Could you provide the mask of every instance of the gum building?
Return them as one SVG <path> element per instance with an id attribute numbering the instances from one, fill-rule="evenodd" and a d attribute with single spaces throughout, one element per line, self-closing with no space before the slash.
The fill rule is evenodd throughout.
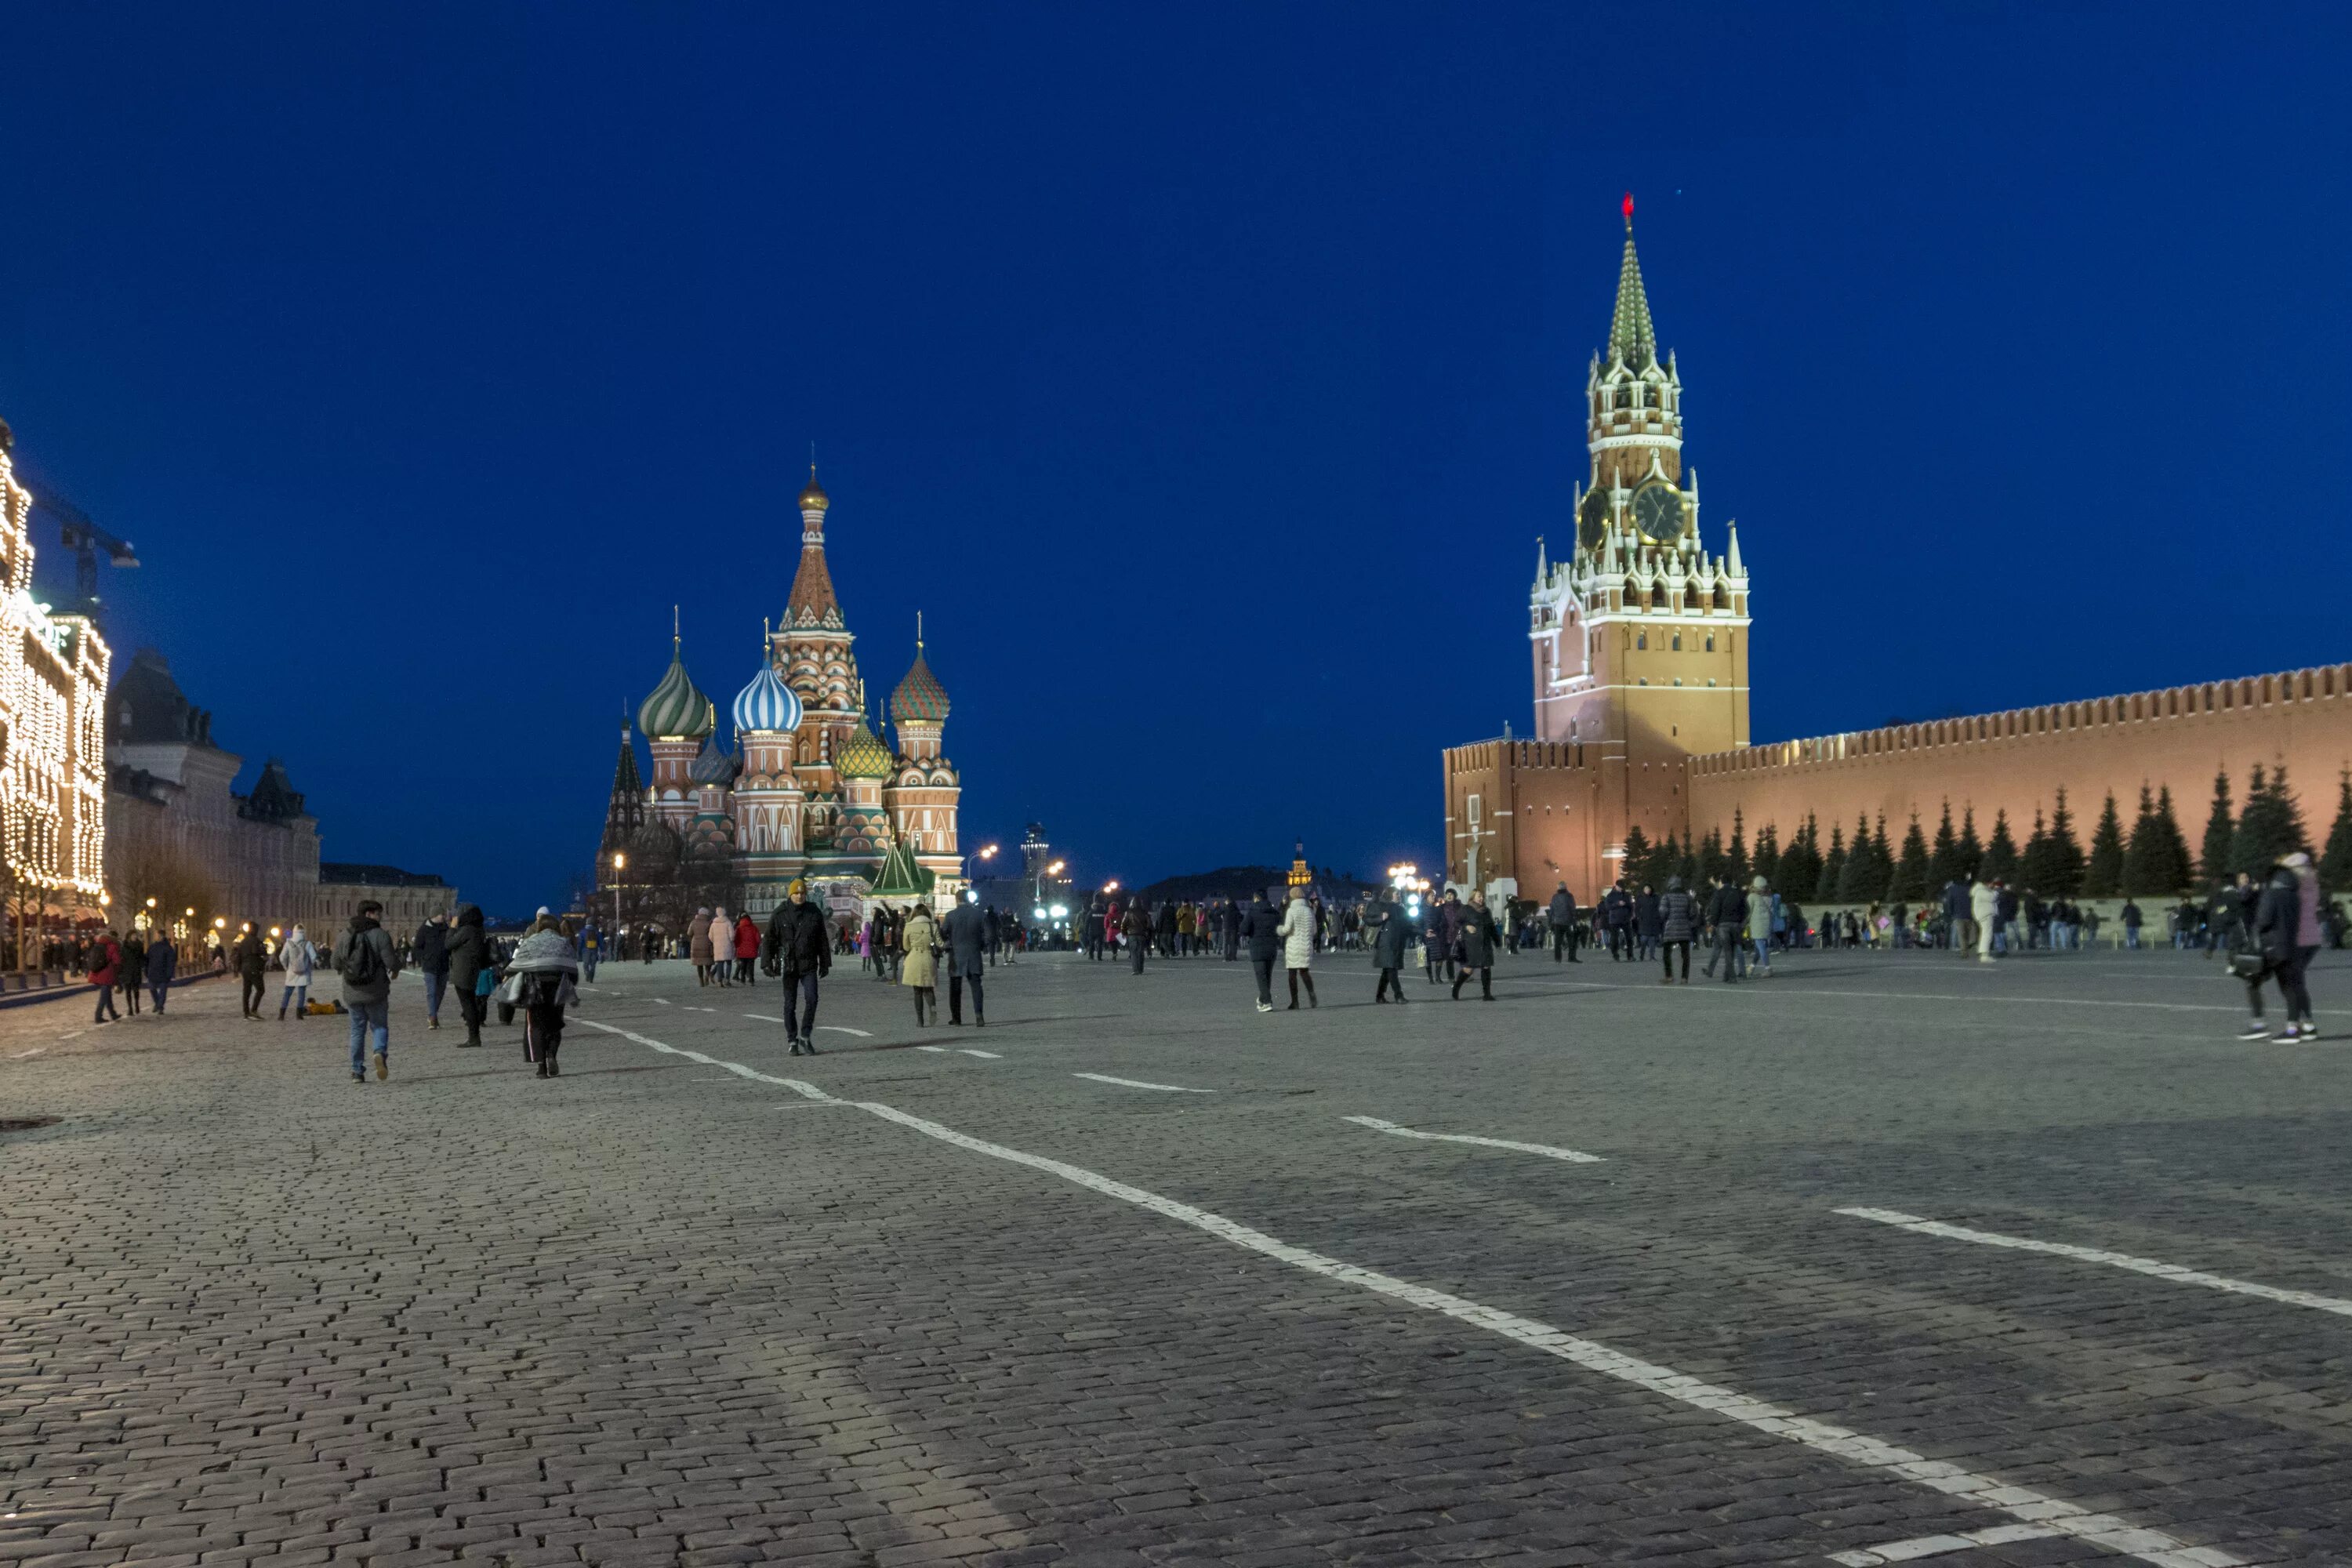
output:
<path id="1" fill-rule="evenodd" d="M 2251 768 L 2285 766 L 2309 816 L 2327 810 L 2340 770 L 2352 763 L 2352 664 L 2269 674 L 1917 724 L 1754 744 L 1749 731 L 1751 581 L 1734 521 L 1726 521 L 1715 553 L 1701 528 L 1698 475 L 1684 462 L 1684 390 L 1673 353 L 1661 355 L 1636 253 L 1628 196 L 1625 242 L 1607 348 L 1591 358 L 1585 392 L 1590 477 L 1575 489 L 1573 550 L 1556 561 L 1540 546 L 1528 605 L 1533 731 L 1447 748 L 1442 756 L 1447 880 L 1541 899 L 1561 879 L 1586 902 L 1616 879 L 1633 827 L 1652 843 L 1745 826 L 1750 840 L 1770 824 L 1784 843 L 1810 814 L 1823 833 L 1869 816 L 1899 839 L 1915 813 L 1931 831 L 1946 804 L 1987 834 L 2003 811 L 2019 839 L 2061 788 L 2085 827 L 2110 791 L 2129 814 L 2142 786 L 2169 789 L 2184 819 L 2201 812 L 2221 770 L 2241 795 Z"/>

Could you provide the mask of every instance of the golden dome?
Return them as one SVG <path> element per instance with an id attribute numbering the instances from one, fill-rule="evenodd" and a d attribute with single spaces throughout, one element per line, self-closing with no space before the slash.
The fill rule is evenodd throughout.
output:
<path id="1" fill-rule="evenodd" d="M 817 480 L 814 463 L 812 463 L 810 479 L 799 496 L 799 507 L 804 511 L 809 510 L 824 511 L 829 506 L 829 498 Z"/>

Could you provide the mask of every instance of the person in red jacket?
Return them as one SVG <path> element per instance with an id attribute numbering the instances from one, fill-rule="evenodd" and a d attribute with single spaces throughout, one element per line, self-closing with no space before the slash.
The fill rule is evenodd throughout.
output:
<path id="1" fill-rule="evenodd" d="M 110 930 L 101 933 L 95 943 L 87 977 L 95 988 L 97 998 L 94 1025 L 103 1025 L 120 1018 L 113 998 L 113 989 L 119 974 L 121 959 L 121 946 L 114 933 Z"/>
<path id="2" fill-rule="evenodd" d="M 755 962 L 761 954 L 761 932 L 747 911 L 739 916 L 733 934 L 734 979 L 737 983 L 750 984 L 754 983 Z"/>

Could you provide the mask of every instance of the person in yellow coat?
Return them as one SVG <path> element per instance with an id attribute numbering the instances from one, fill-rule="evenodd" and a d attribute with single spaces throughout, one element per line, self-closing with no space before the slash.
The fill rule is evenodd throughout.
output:
<path id="1" fill-rule="evenodd" d="M 919 1026 L 926 1026 L 935 1018 L 937 1008 L 936 987 L 939 926 L 932 917 L 926 901 L 921 901 L 907 915 L 900 934 L 902 963 L 900 984 L 913 990 Z"/>

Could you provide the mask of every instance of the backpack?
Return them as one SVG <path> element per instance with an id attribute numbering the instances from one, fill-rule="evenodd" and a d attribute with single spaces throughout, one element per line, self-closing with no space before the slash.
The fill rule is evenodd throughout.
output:
<path id="1" fill-rule="evenodd" d="M 371 940 L 372 931 L 352 932 L 352 942 L 342 968 L 342 978 L 348 984 L 359 986 L 372 985 L 387 978 L 383 960 Z"/>

